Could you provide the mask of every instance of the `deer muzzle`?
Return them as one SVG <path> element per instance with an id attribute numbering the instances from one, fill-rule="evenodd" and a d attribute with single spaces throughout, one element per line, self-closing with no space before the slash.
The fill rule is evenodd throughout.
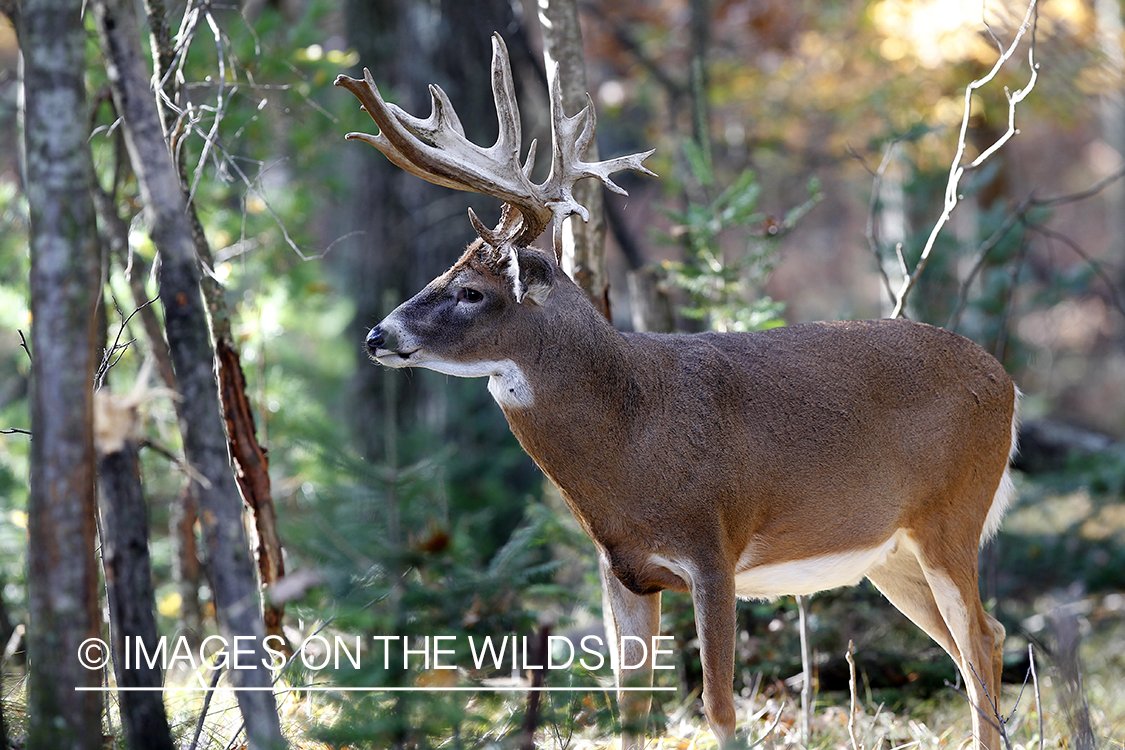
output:
<path id="1" fill-rule="evenodd" d="M 369 354 L 373 357 L 377 357 L 380 350 L 385 348 L 386 339 L 386 335 L 381 325 L 378 325 L 371 329 L 366 339 L 366 346 Z"/>

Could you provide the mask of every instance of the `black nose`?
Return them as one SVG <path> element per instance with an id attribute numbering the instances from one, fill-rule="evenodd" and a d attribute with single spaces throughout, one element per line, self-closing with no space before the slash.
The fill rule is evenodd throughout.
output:
<path id="1" fill-rule="evenodd" d="M 378 349 L 383 348 L 385 341 L 385 336 L 383 331 L 380 326 L 375 326 L 369 333 L 366 339 L 366 345 L 370 353 L 374 354 Z"/>

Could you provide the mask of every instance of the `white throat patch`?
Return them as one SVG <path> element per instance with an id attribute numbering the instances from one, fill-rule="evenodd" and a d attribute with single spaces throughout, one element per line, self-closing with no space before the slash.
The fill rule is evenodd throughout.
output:
<path id="1" fill-rule="evenodd" d="M 527 408 L 533 405 L 534 397 L 531 387 L 521 368 L 511 360 L 485 361 L 466 363 L 431 359 L 414 361 L 412 365 L 459 377 L 489 377 L 488 390 L 499 405 L 505 408 Z"/>
<path id="2" fill-rule="evenodd" d="M 506 408 L 530 408 L 534 402 L 534 395 L 526 377 L 518 365 L 509 360 L 496 363 L 489 363 L 500 366 L 489 377 L 488 388 L 489 392 L 500 406 Z"/>

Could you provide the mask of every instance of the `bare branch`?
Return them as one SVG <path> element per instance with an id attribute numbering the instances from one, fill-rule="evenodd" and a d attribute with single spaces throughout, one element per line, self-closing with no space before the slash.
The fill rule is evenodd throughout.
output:
<path id="1" fill-rule="evenodd" d="M 1034 688 L 1036 711 L 1038 722 L 1038 737 L 1043 738 L 1043 716 L 1040 687 L 1037 675 L 1034 648 L 1033 644 L 1029 643 L 1028 647 L 1030 667 L 1030 671 Z"/>
<path id="2" fill-rule="evenodd" d="M 1125 306 L 1113 280 L 1097 260 L 1091 258 L 1087 252 L 1073 240 L 1061 233 L 1039 224 L 1028 224 L 1029 229 L 1048 238 L 1062 243 L 1086 262 L 1100 279 L 1105 283 L 1111 304 L 1125 317 Z"/>
<path id="3" fill-rule="evenodd" d="M 1003 51 L 990 71 L 984 76 L 971 82 L 965 89 L 963 114 L 960 132 L 946 187 L 943 212 L 932 229 L 913 272 L 906 276 L 894 300 L 895 306 L 890 317 L 903 317 L 907 296 L 916 284 L 929 259 L 938 235 L 948 221 L 960 198 L 958 191 L 961 178 L 966 170 L 977 168 L 1018 132 L 1014 122 L 1016 106 L 1034 89 L 1038 73 L 1038 64 L 1035 59 L 1035 32 L 1038 15 L 1038 0 L 1030 0 L 1025 16 L 1011 44 Z M 1005 88 L 1005 92 L 1009 105 L 1009 126 L 1005 133 L 966 166 L 962 164 L 967 142 L 967 134 L 973 92 L 991 82 L 1006 62 L 1013 56 L 1023 37 L 1030 29 L 1031 35 L 1028 56 L 1030 71 L 1028 83 L 1021 89 L 1011 92 Z"/>
<path id="4" fill-rule="evenodd" d="M 1087 189 L 1076 193 L 1041 199 L 1028 196 L 1030 205 L 1046 207 L 1071 203 L 1081 201 L 1096 195 L 1115 182 L 1125 177 L 1125 164 L 1114 172 Z"/>
<path id="5" fill-rule="evenodd" d="M 1028 194 L 1007 216 L 997 229 L 979 247 L 968 272 L 961 284 L 958 302 L 945 327 L 955 330 L 967 304 L 968 290 L 983 267 L 989 254 L 1018 222 L 1028 230 L 1035 232 L 1050 240 L 1058 240 L 1086 262 L 1105 285 L 1110 302 L 1125 318 L 1125 301 L 1114 280 L 1099 261 L 1093 258 L 1077 243 L 1065 235 L 1042 224 L 1027 220 L 1031 209 L 1039 207 L 1050 207 L 1078 202 L 1093 197 L 1115 182 L 1125 177 L 1125 165 L 1090 187 L 1077 192 L 1048 198 L 1037 198 L 1034 192 Z"/>
<path id="6" fill-rule="evenodd" d="M 29 362 L 32 361 L 32 354 L 23 332 L 22 329 L 16 329 L 20 339 L 20 345 L 27 355 Z"/>
<path id="7" fill-rule="evenodd" d="M 950 330 L 955 330 L 967 303 L 969 289 L 984 265 L 989 253 L 1007 235 L 1009 231 L 1018 221 L 1022 221 L 1030 200 L 1026 199 L 1013 212 L 1009 214 L 1001 224 L 980 246 L 968 272 L 962 282 L 957 304 L 946 325 Z"/>
<path id="8" fill-rule="evenodd" d="M 121 344 L 122 336 L 128 324 L 141 310 L 154 302 L 159 298 L 151 298 L 133 310 L 128 316 L 124 315 L 115 297 L 114 305 L 119 316 L 123 318 L 121 322 L 113 344 L 109 347 L 103 350 L 103 357 L 94 379 L 94 390 L 99 391 L 103 384 L 105 375 L 123 357 L 125 352 L 137 339 L 133 338 Z M 116 359 L 112 358 L 117 355 Z"/>
<path id="9" fill-rule="evenodd" d="M 862 750 L 857 738 L 855 732 L 855 720 L 858 712 L 857 683 L 855 661 L 853 656 L 854 648 L 853 640 L 849 640 L 848 646 L 845 652 L 845 659 L 849 668 L 849 679 L 850 705 L 848 724 L 848 732 L 852 748 L 852 750 Z"/>
<path id="10" fill-rule="evenodd" d="M 168 459 L 186 476 L 192 480 L 198 482 L 203 488 L 208 489 L 212 486 L 210 480 L 196 469 L 185 459 L 177 455 L 170 449 L 151 439 L 143 439 L 138 444 L 138 448 L 147 448 Z"/>
<path id="11" fill-rule="evenodd" d="M 808 633 L 808 598 L 803 595 L 796 595 L 799 618 L 799 631 L 803 678 L 801 693 L 801 722 L 802 742 L 807 748 L 811 742 L 813 706 L 813 680 L 812 657 Z"/>
<path id="12" fill-rule="evenodd" d="M 890 299 L 895 299 L 895 294 L 890 280 L 883 266 L 876 231 L 875 217 L 883 179 L 886 170 L 894 153 L 896 147 L 903 138 L 900 136 L 891 141 L 886 148 L 878 168 L 872 173 L 873 177 L 865 233 L 869 248 L 875 259 L 875 264 Z M 852 149 L 851 154 L 870 172 L 861 155 Z"/>

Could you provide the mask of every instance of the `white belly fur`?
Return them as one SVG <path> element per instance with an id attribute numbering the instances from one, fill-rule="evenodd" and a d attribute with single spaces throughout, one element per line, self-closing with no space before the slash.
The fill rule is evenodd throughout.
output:
<path id="1" fill-rule="evenodd" d="M 740 557 L 735 576 L 736 596 L 748 599 L 770 599 L 786 595 L 805 595 L 859 583 L 870 570 L 885 561 L 888 555 L 895 550 L 904 531 L 900 530 L 880 546 L 840 553 L 821 555 L 787 562 L 755 565 L 755 543 L 749 544 Z"/>

